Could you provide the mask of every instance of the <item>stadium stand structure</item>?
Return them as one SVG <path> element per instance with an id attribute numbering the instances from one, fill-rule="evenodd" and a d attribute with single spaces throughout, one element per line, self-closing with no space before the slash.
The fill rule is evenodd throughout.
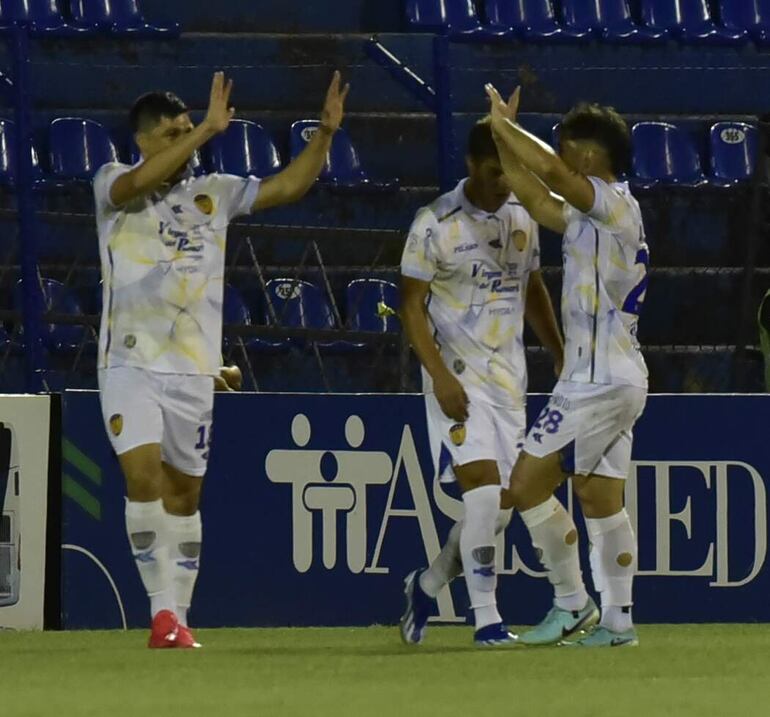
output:
<path id="1" fill-rule="evenodd" d="M 366 55 L 365 46 L 369 32 L 428 83 L 434 82 L 431 30 L 444 30 L 434 19 L 415 32 L 415 8 L 429 7 L 430 0 L 379 3 L 340 0 L 332 14 L 299 0 L 282 2 L 221 0 L 214 9 L 202 0 L 146 0 L 140 5 L 142 22 L 169 32 L 116 34 L 97 1 L 44 4 L 61 12 L 37 18 L 35 28 L 88 27 L 89 40 L 36 38 L 32 44 L 34 142 L 40 167 L 37 230 L 41 286 L 58 287 L 73 299 L 56 314 L 86 313 L 93 328 L 101 305 L 96 237 L 88 178 L 103 159 L 137 160 L 124 117 L 134 97 L 152 88 L 175 90 L 199 117 L 207 98 L 210 72 L 221 68 L 234 77 L 239 121 L 202 151 L 197 170 L 269 175 L 285 164 L 301 144 L 304 119 L 316 117 L 333 67 L 342 69 L 352 86 L 347 117 L 326 175 L 300 205 L 266 212 L 233 225 L 228 250 L 225 356 L 243 366 L 247 387 L 286 390 L 400 390 L 417 388 L 417 366 L 407 354 L 393 312 L 402 240 L 416 209 L 438 195 L 434 114 Z M 683 14 L 681 24 L 660 13 L 658 1 L 527 0 L 521 3 L 461 0 L 471 25 L 484 30 L 450 45 L 453 127 L 458 149 L 451 169 L 458 179 L 463 173 L 462 141 L 471 125 L 486 111 L 482 83 L 491 78 L 503 89 L 524 85 L 522 124 L 549 142 L 560 115 L 578 100 L 589 99 L 618 106 L 634 127 L 634 183 L 645 217 L 653 267 L 639 332 L 651 369 L 651 389 L 668 391 L 752 389 L 761 387 L 761 365 L 741 345 L 758 343 L 742 317 L 749 308 L 754 312 L 767 288 L 770 257 L 766 236 L 754 246 L 749 239 L 761 229 L 752 170 L 761 148 L 755 120 L 770 104 L 770 57 L 760 51 L 768 18 L 764 0 L 755 0 L 756 14 L 731 12 L 726 2 L 701 3 L 710 13 Z M 0 129 L 0 309 L 13 310 L 20 267 L 15 217 L 14 124 L 8 105 Z M 93 332 L 91 327 L 63 352 L 47 347 L 49 388 L 95 386 Z M 6 318 L 0 338 L 0 389 L 23 389 L 19 327 Z M 558 307 L 561 253 L 558 239 L 542 231 L 544 274 Z M 553 380 L 543 352 L 531 349 L 531 390 L 548 390 Z M 1 22 L 17 19 L 13 3 L 2 3 Z M 1 70 L 10 64 L 9 52 L 2 50 Z M 174 40 L 176 22 L 185 32 Z"/>

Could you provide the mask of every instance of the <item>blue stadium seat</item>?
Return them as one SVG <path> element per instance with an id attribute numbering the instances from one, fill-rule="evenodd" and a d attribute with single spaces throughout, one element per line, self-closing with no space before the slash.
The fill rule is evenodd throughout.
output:
<path id="1" fill-rule="evenodd" d="M 390 309 L 397 310 L 400 302 L 398 289 L 396 285 L 384 280 L 371 278 L 354 280 L 349 283 L 346 289 L 346 305 L 348 325 L 354 331 L 391 332 L 398 331 L 400 327 L 397 316 L 388 315 L 380 316 L 379 309 L 381 303 Z"/>
<path id="2" fill-rule="evenodd" d="M 319 179 L 340 191 L 352 191 L 358 193 L 373 192 L 371 193 L 391 192 L 398 188 L 397 180 L 379 182 L 371 180 L 361 165 L 357 152 L 345 130 L 340 128 L 334 136 L 329 154 Z M 318 127 L 318 120 L 300 120 L 292 124 L 290 131 L 290 155 L 293 160 L 304 148 Z"/>
<path id="3" fill-rule="evenodd" d="M 65 22 L 58 0 L 0 0 L 0 30 L 9 30 L 16 24 L 23 24 L 28 26 L 32 34 L 41 35 L 63 36 L 77 34 L 87 30 L 69 25 Z"/>
<path id="4" fill-rule="evenodd" d="M 77 26 L 95 30 L 108 31 L 113 34 L 123 36 L 130 36 L 138 38 L 170 38 L 177 37 L 181 31 L 178 23 L 164 24 L 151 24 L 147 22 L 140 11 L 136 0 L 71 0 L 70 7 L 73 20 Z"/>
<path id="5" fill-rule="evenodd" d="M 263 318 L 266 324 L 294 328 L 329 329 L 336 328 L 331 306 L 327 298 L 319 287 L 307 281 L 290 278 L 275 278 L 266 283 L 266 302 L 263 311 Z M 318 341 L 318 346 L 324 348 L 345 348 L 346 342 L 339 341 Z M 271 303 L 276 316 L 275 324 L 271 319 L 267 305 L 267 301 Z M 303 342 L 293 338 L 290 343 L 297 345 Z"/>
<path id="6" fill-rule="evenodd" d="M 0 119 L 0 185 L 11 188 L 15 186 L 16 182 L 16 163 L 17 159 L 16 130 L 15 123 L 9 120 Z M 42 175 L 40 170 L 38 156 L 34 146 L 32 149 L 33 181 L 39 181 Z"/>
<path id="7" fill-rule="evenodd" d="M 590 33 L 586 31 L 579 31 L 561 26 L 557 21 L 552 0 L 485 0 L 486 14 L 491 29 L 506 32 L 527 41 L 547 41 L 551 42 L 562 41 L 571 42 L 590 39 Z"/>
<path id="8" fill-rule="evenodd" d="M 406 16 L 409 26 L 416 30 L 432 32 L 451 35 L 455 39 L 464 39 L 474 41 L 481 41 L 498 39 L 505 36 L 505 32 L 495 29 L 486 28 L 481 24 L 477 15 L 473 0 L 406 0 Z"/>
<path id="9" fill-rule="evenodd" d="M 697 186 L 705 183 L 698 153 L 690 137 L 680 128 L 672 124 L 661 122 L 639 122 L 632 129 L 633 151 L 633 174 L 632 183 L 638 186 L 651 186 L 658 183 Z"/>
<path id="10" fill-rule="evenodd" d="M 399 292 L 395 284 L 384 280 L 371 278 L 354 280 L 350 282 L 346 288 L 346 304 L 347 326 L 353 331 L 367 331 L 379 333 L 392 332 L 398 332 L 400 327 L 398 317 L 386 314 L 381 315 L 380 309 L 382 305 L 390 309 L 397 310 L 399 303 Z M 368 347 L 368 343 L 349 343 L 351 347 L 360 349 Z"/>
<path id="11" fill-rule="evenodd" d="M 240 292 L 230 285 L 225 285 L 223 293 L 223 321 L 224 325 L 248 326 L 253 325 L 251 312 Z M 281 348 L 286 346 L 286 340 L 267 340 L 251 336 L 239 337 L 225 335 L 223 337 L 223 348 L 226 353 L 239 344 L 240 338 L 246 348 Z"/>
<path id="12" fill-rule="evenodd" d="M 49 324 L 43 326 L 41 340 L 43 346 L 53 353 L 70 353 L 78 350 L 80 346 L 84 344 L 89 334 L 95 338 L 95 334 L 88 326 L 69 324 Z M 49 278 L 40 278 L 40 287 L 42 291 L 45 311 L 76 316 L 83 316 L 83 312 L 77 299 L 70 289 L 60 282 Z M 21 312 L 23 304 L 22 296 L 23 280 L 19 280 L 14 288 L 12 300 L 14 309 Z"/>
<path id="13" fill-rule="evenodd" d="M 62 182 L 81 181 L 90 181 L 97 170 L 105 163 L 118 161 L 117 151 L 105 127 L 93 120 L 71 117 L 65 117 L 52 120 L 49 130 L 49 147 L 51 172 L 55 180 Z"/>
<path id="14" fill-rule="evenodd" d="M 608 41 L 626 43 L 648 43 L 666 39 L 667 33 L 640 27 L 633 21 L 628 0 L 562 0 L 562 14 L 565 27 L 573 32 L 591 34 L 601 37 Z"/>
<path id="15" fill-rule="evenodd" d="M 770 0 L 719 0 L 720 19 L 727 30 L 736 32 L 743 31 L 748 31 L 753 40 L 761 45 L 770 44 Z"/>
<path id="16" fill-rule="evenodd" d="M 202 161 L 200 151 L 196 150 L 192 158 L 192 171 L 194 176 L 200 176 L 205 173 L 206 170 Z M 129 162 L 133 165 L 139 163 L 141 160 L 141 153 L 133 138 L 129 142 Z"/>
<path id="17" fill-rule="evenodd" d="M 758 133 L 756 127 L 740 122 L 721 122 L 713 125 L 710 131 L 710 174 L 709 181 L 714 184 L 725 187 L 750 179 L 753 174 L 757 158 L 758 148 Z"/>
<path id="18" fill-rule="evenodd" d="M 672 36 L 689 43 L 703 43 L 725 45 L 745 43 L 749 34 L 744 30 L 727 29 L 719 26 L 712 20 L 706 0 L 642 0 L 642 18 L 644 26 L 655 31 L 668 31 Z"/>
<path id="19" fill-rule="evenodd" d="M 253 175 L 259 177 L 271 176 L 281 170 L 281 160 L 276 147 L 269 133 L 259 124 L 244 120 L 232 120 L 226 132 L 215 137 L 209 142 L 207 148 L 209 169 L 214 172 L 227 173 L 242 176 Z"/>

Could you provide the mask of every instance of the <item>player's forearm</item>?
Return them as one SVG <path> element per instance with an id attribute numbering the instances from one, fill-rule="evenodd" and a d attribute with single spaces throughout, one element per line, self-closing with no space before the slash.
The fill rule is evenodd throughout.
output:
<path id="1" fill-rule="evenodd" d="M 524 167 L 498 133 L 493 134 L 497 146 L 503 170 L 515 195 L 531 215 L 542 202 L 546 201 L 550 195 L 548 188 L 530 171 Z"/>
<path id="2" fill-rule="evenodd" d="M 400 314 L 402 325 L 415 352 L 422 365 L 432 378 L 435 378 L 448 370 L 435 343 L 428 321 L 427 313 L 424 306 L 412 306 L 406 305 L 401 308 Z"/>
<path id="3" fill-rule="evenodd" d="M 282 173 L 282 180 L 284 184 L 284 201 L 287 203 L 296 201 L 302 198 L 311 188 L 323 169 L 325 164 L 326 158 L 332 143 L 333 133 L 320 126 L 305 148 L 289 165 Z"/>
<path id="4" fill-rule="evenodd" d="M 114 204 L 119 206 L 136 197 L 152 193 L 175 174 L 190 158 L 196 150 L 214 136 L 215 132 L 208 128 L 207 124 L 203 123 L 196 127 L 190 132 L 177 140 L 170 146 L 145 160 L 137 167 L 116 180 L 111 190 L 111 198 Z"/>
<path id="5" fill-rule="evenodd" d="M 515 156 L 523 166 L 548 183 L 548 179 L 559 169 L 560 160 L 551 147 L 518 125 L 506 119 L 495 123 L 493 127 L 496 136 Z"/>
<path id="6" fill-rule="evenodd" d="M 546 287 L 541 277 L 539 275 L 531 280 L 527 291 L 525 311 L 525 318 L 537 337 L 542 346 L 548 350 L 555 360 L 561 361 L 563 354 L 563 339 L 556 318 L 552 303 Z"/>

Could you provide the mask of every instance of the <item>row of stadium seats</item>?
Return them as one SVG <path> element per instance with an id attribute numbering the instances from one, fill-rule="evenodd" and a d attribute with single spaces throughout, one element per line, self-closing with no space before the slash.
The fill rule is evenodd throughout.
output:
<path id="1" fill-rule="evenodd" d="M 483 13 L 478 14 L 472 0 L 406 0 L 406 21 L 415 30 L 447 33 L 456 38 L 471 41 L 522 40 L 532 42 L 577 42 L 595 39 L 619 43 L 658 43 L 670 40 L 699 44 L 736 45 L 752 41 L 762 45 L 770 43 L 770 0 L 717 0 L 719 23 L 712 15 L 706 0 L 638 0 L 633 7 L 627 0 L 561 0 L 561 13 L 557 14 L 552 0 L 482 0 Z"/>
<path id="2" fill-rule="evenodd" d="M 33 34 L 62 37 L 105 32 L 118 36 L 141 38 L 172 38 L 180 35 L 179 23 L 151 24 L 146 21 L 135 0 L 3 0 L 0 4 L 0 31 L 6 31 L 18 24 L 27 25 Z"/>
<path id="3" fill-rule="evenodd" d="M 758 130 L 753 126 L 739 122 L 721 122 L 713 124 L 709 132 L 707 177 L 693 138 L 683 129 L 673 124 L 661 122 L 644 122 L 633 125 L 632 134 L 634 151 L 632 183 L 642 187 L 649 187 L 659 183 L 689 186 L 700 186 L 708 183 L 715 186 L 728 187 L 750 178 L 756 165 L 758 149 Z"/>
<path id="4" fill-rule="evenodd" d="M 264 287 L 254 276 L 232 275 L 224 293 L 223 316 L 225 325 L 325 329 L 343 329 L 351 331 L 399 332 L 399 322 L 389 309 L 398 309 L 399 299 L 395 283 L 371 277 L 340 281 L 341 277 L 332 277 L 331 285 L 318 274 L 305 280 L 289 278 L 284 274 L 268 280 Z M 733 315 L 743 292 L 743 272 L 733 269 L 672 270 L 663 268 L 652 270 L 638 335 L 643 345 L 726 345 L 735 343 L 739 329 Z M 102 310 L 102 290 L 95 271 L 87 281 L 71 285 L 49 278 L 40 280 L 48 311 L 74 316 L 99 315 Z M 93 344 L 93 330 L 81 325 L 62 324 L 46 326 L 44 346 L 53 353 L 72 353 L 83 340 Z M 281 350 L 306 344 L 301 340 L 264 335 L 241 336 L 245 347 L 261 352 Z M 4 294 L 0 306 L 22 311 L 21 286 L 15 281 Z M 546 270 L 544 277 L 553 301 L 558 304 L 560 274 Z M 348 347 L 349 341 L 340 343 L 333 337 L 321 345 L 327 348 Z M 225 349 L 240 346 L 238 337 L 225 335 Z M 758 306 L 764 292 L 758 281 L 753 298 Z M 20 337 L 14 333 L 14 346 L 19 349 Z M 671 296 L 678 297 L 672 305 Z M 0 355 L 4 343 L 0 340 Z"/>
<path id="5" fill-rule="evenodd" d="M 673 124 L 661 122 L 638 122 L 632 128 L 634 150 L 632 182 L 640 187 L 650 187 L 659 183 L 698 186 L 708 183 L 725 188 L 752 177 L 758 149 L 758 134 L 755 127 L 741 122 L 718 122 L 709 131 L 707 170 L 703 168 L 701 158 L 692 136 L 685 130 Z M 89 180 L 102 164 L 120 159 L 120 155 L 106 128 L 97 122 L 80 118 L 58 118 L 49 127 L 50 175 L 44 175 L 35 155 L 36 179 L 41 185 Z M 281 169 L 282 162 L 274 141 L 261 125 L 245 120 L 233 120 L 226 133 L 215 138 L 194 159 L 195 171 L 224 172 L 239 175 L 270 176 Z M 340 189 L 380 192 L 397 189 L 398 181 L 374 182 L 361 165 L 358 154 L 347 133 L 342 130 L 336 135 L 320 180 Z M 15 182 L 15 126 L 10 120 L 0 120 L 0 185 L 13 186 Z M 317 121 L 303 120 L 293 123 L 290 132 L 290 158 L 300 153 L 316 128 Z M 132 141 L 126 157 L 132 164 L 139 159 L 138 150 Z M 558 146 L 558 125 L 553 128 L 552 143 Z"/>
<path id="6" fill-rule="evenodd" d="M 50 176 L 44 176 L 36 151 L 33 156 L 36 181 L 42 185 L 52 182 L 90 181 L 99 167 L 108 162 L 119 161 L 123 157 L 131 163 L 137 162 L 141 154 L 132 140 L 125 153 L 119 152 L 107 129 L 96 121 L 81 118 L 65 117 L 51 121 L 48 134 Z M 233 120 L 225 133 L 214 138 L 206 146 L 202 155 L 197 153 L 193 160 L 195 173 L 212 172 L 224 172 L 245 176 L 251 174 L 261 177 L 269 176 L 282 169 L 282 162 L 274 141 L 261 125 L 245 120 Z M 398 188 L 397 181 L 376 182 L 371 179 L 361 165 L 358 154 L 347 133 L 341 129 L 335 136 L 320 180 L 341 189 L 350 188 L 359 191 L 387 192 Z M 16 177 L 16 134 L 14 122 L 0 119 L 0 184 L 13 187 Z M 317 129 L 317 120 L 300 120 L 292 124 L 290 131 L 290 155 L 292 159 L 300 153 Z"/>
<path id="7" fill-rule="evenodd" d="M 256 325 L 272 325 L 293 328 L 328 329 L 340 328 L 335 320 L 331 304 L 324 292 L 316 285 L 306 281 L 290 278 L 274 278 L 266 283 L 267 294 L 275 317 L 272 321 L 267 299 L 260 303 L 258 320 L 241 293 L 228 284 L 224 290 L 223 317 L 225 325 L 247 326 Z M 345 289 L 346 328 L 353 331 L 394 332 L 399 330 L 398 320 L 390 313 L 382 310 L 385 306 L 394 309 L 398 306 L 398 290 L 395 284 L 379 279 L 358 279 L 350 282 Z M 95 333 L 91 327 L 69 324 L 46 324 L 42 338 L 43 347 L 54 354 L 71 353 L 86 345 L 88 350 L 93 352 Z M 40 283 L 46 309 L 51 312 L 75 316 L 85 315 L 81 303 L 73 290 L 61 282 L 48 278 L 41 278 Z M 242 342 L 247 349 L 258 351 L 280 351 L 303 344 L 296 339 L 245 337 Z M 20 350 L 24 339 L 18 331 L 10 335 L 0 323 L 0 350 Z M 348 350 L 363 347 L 367 344 L 347 341 L 319 342 L 320 347 L 330 350 Z M 22 311 L 22 283 L 20 279 L 12 293 L 12 309 Z M 224 336 L 225 353 L 236 342 L 235 338 Z"/>

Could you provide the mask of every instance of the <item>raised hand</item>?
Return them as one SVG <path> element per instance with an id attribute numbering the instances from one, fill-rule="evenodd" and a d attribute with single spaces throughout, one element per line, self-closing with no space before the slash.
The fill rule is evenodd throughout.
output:
<path id="1" fill-rule="evenodd" d="M 203 122 L 209 129 L 215 133 L 220 133 L 226 130 L 234 114 L 235 109 L 229 105 L 231 91 L 233 87 L 233 83 L 232 79 L 225 81 L 224 72 L 216 72 L 212 79 L 210 98 L 207 113 Z"/>
<path id="2" fill-rule="evenodd" d="M 507 103 L 502 98 L 500 94 L 492 84 L 488 83 L 485 87 L 486 93 L 490 101 L 490 112 L 493 123 L 497 123 L 505 119 L 515 122 L 517 117 L 520 99 L 520 86 L 513 92 Z"/>
<path id="3" fill-rule="evenodd" d="M 334 133 L 340 127 L 344 114 L 344 103 L 351 85 L 347 84 L 341 89 L 341 75 L 339 71 L 335 71 L 326 95 L 324 106 L 321 115 L 320 125 L 321 129 L 329 133 Z"/>
<path id="4" fill-rule="evenodd" d="M 511 95 L 507 103 L 508 109 L 508 113 L 507 117 L 511 122 L 516 122 L 520 101 L 521 87 L 518 85 Z"/>

